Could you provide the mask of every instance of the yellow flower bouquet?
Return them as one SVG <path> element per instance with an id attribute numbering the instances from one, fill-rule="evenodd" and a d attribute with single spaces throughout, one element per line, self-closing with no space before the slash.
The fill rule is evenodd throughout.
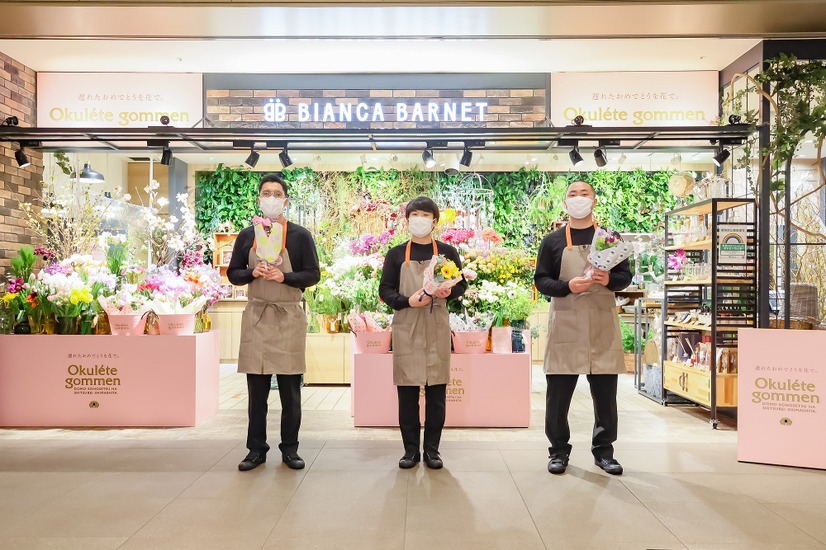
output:
<path id="1" fill-rule="evenodd" d="M 463 276 L 461 271 L 458 267 L 455 262 L 447 258 L 443 255 L 433 256 L 430 265 L 430 269 L 426 270 L 424 274 L 424 289 L 427 294 L 432 295 L 439 290 L 450 289 L 461 281 Z"/>

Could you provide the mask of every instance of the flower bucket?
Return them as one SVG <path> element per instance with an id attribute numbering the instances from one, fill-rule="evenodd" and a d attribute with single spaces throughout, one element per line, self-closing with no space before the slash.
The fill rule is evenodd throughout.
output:
<path id="1" fill-rule="evenodd" d="M 61 317 L 56 317 L 56 333 L 60 335 L 73 335 L 77 334 L 78 330 L 78 317 Z"/>
<path id="2" fill-rule="evenodd" d="M 195 326 L 195 314 L 161 314 L 157 316 L 160 335 L 193 335 Z"/>
<path id="3" fill-rule="evenodd" d="M 486 353 L 488 335 L 488 331 L 454 331 L 452 334 L 454 352 L 458 354 L 479 354 Z"/>
<path id="4" fill-rule="evenodd" d="M 364 354 L 384 354 L 389 352 L 391 343 L 392 331 L 386 331 L 384 332 L 363 332 L 353 333 L 356 341 L 356 352 Z"/>
<path id="5" fill-rule="evenodd" d="M 508 354 L 512 353 L 512 339 L 511 332 L 512 328 L 509 326 L 504 327 L 492 327 L 491 334 L 492 352 L 496 354 Z"/>
<path id="6" fill-rule="evenodd" d="M 146 314 L 108 314 L 110 330 L 112 335 L 143 335 L 146 321 Z"/>

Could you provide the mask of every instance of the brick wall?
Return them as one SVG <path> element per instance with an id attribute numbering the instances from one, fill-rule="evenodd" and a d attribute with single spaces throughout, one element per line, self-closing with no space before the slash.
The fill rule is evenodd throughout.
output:
<path id="1" fill-rule="evenodd" d="M 33 244 L 33 234 L 28 230 L 21 204 L 32 200 L 32 196 L 39 191 L 43 168 L 42 155 L 39 151 L 28 149 L 24 150 L 32 164 L 26 168 L 18 168 L 14 155 L 18 143 L 0 142 L 0 272 L 5 272 L 21 244 Z M 35 71 L 0 52 L 0 122 L 10 116 L 18 116 L 20 126 L 35 126 Z"/>
<path id="2" fill-rule="evenodd" d="M 218 127 L 278 127 L 318 129 L 355 128 L 451 128 L 474 127 L 497 128 L 518 128 L 542 126 L 546 116 L 545 88 L 535 89 L 445 90 L 389 90 L 385 89 L 351 90 L 286 89 L 280 90 L 207 89 L 206 98 L 206 110 L 208 118 Z M 485 101 L 487 105 L 484 122 L 479 120 L 478 115 L 474 114 L 473 122 L 427 122 L 397 122 L 395 107 L 396 102 L 408 104 L 410 113 L 414 104 L 431 102 L 442 106 L 445 102 L 474 102 Z M 337 112 L 339 104 L 348 103 L 355 105 L 360 102 L 367 104 L 372 112 L 375 102 L 381 102 L 385 121 L 381 122 L 305 122 L 299 122 L 298 111 L 301 103 L 332 104 Z M 287 108 L 287 121 L 280 123 L 265 122 L 264 117 L 264 106 L 269 100 L 277 97 Z"/>

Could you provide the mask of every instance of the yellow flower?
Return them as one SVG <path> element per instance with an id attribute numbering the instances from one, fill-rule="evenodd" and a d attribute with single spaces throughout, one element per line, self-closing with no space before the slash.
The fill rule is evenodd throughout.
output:
<path id="1" fill-rule="evenodd" d="M 455 221 L 457 214 L 455 209 L 449 208 L 441 212 L 440 217 L 440 224 L 449 224 Z"/>
<path id="2" fill-rule="evenodd" d="M 3 296 L 3 300 L 5 304 L 8 304 L 13 301 L 18 297 L 18 293 L 7 293 Z"/>
<path id="3" fill-rule="evenodd" d="M 449 262 L 442 266 L 441 273 L 446 279 L 453 279 L 459 276 L 460 272 L 457 266 L 453 262 Z"/>

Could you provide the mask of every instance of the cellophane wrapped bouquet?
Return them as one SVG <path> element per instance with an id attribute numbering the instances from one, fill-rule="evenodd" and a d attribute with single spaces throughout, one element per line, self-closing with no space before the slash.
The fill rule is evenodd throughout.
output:
<path id="1" fill-rule="evenodd" d="M 457 332 L 487 332 L 491 327 L 493 320 L 490 316 L 480 314 L 472 315 L 465 313 L 462 314 L 450 313 L 450 326 L 452 331 Z"/>
<path id="2" fill-rule="evenodd" d="M 595 268 L 605 271 L 609 271 L 621 262 L 631 256 L 634 250 L 633 244 L 625 243 L 617 232 L 609 229 L 602 228 L 598 228 L 595 232 L 588 257 L 589 265 L 584 274 L 586 278 L 591 278 Z"/>
<path id="3" fill-rule="evenodd" d="M 352 312 L 346 317 L 350 326 L 350 330 L 355 333 L 364 332 L 386 332 L 391 329 L 392 319 L 392 314 L 375 313 L 371 312 L 359 313 Z"/>
<path id="4" fill-rule="evenodd" d="M 447 258 L 443 255 L 437 255 L 431 260 L 429 269 L 425 270 L 423 287 L 426 293 L 432 296 L 436 291 L 450 289 L 461 281 L 463 276 L 462 272 L 458 267 L 455 262 Z"/>

